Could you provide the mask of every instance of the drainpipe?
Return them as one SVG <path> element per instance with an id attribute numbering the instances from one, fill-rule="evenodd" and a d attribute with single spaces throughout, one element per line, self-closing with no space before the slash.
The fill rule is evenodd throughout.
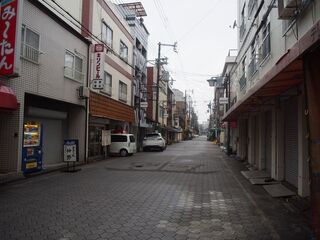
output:
<path id="1" fill-rule="evenodd" d="M 87 165 L 88 161 L 88 151 L 89 141 L 88 137 L 89 127 L 89 107 L 90 95 L 89 93 L 89 98 L 86 98 L 86 102 L 85 105 L 86 109 L 85 128 L 85 162 Z M 91 44 L 92 43 L 88 44 L 87 57 L 87 73 L 86 88 L 87 86 L 90 90 L 90 85 L 91 67 L 90 69 L 91 63 Z"/>

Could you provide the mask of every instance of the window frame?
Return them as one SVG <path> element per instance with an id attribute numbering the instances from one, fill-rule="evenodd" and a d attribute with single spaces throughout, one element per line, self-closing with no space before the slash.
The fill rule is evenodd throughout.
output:
<path id="1" fill-rule="evenodd" d="M 119 54 L 120 58 L 121 58 L 126 61 L 128 61 L 128 57 L 129 53 L 128 47 L 121 39 L 120 41 Z M 126 49 L 126 56 L 122 56 L 123 50 L 124 49 Z"/>
<path id="2" fill-rule="evenodd" d="M 100 92 L 101 92 L 108 95 L 108 96 L 112 96 L 112 75 L 106 71 L 104 71 L 104 89 L 100 90 Z M 106 88 L 107 84 L 106 83 L 106 76 L 109 76 L 110 78 L 110 91 L 107 91 Z"/>
<path id="3" fill-rule="evenodd" d="M 69 79 L 73 80 L 80 83 L 83 83 L 84 77 L 84 59 L 80 56 L 67 49 L 66 48 L 64 58 L 65 56 L 64 65 L 64 77 L 65 77 Z M 67 54 L 73 57 L 73 61 L 71 71 L 72 69 L 72 74 L 71 76 L 66 73 L 67 72 L 66 69 L 71 67 L 66 66 L 66 58 Z M 80 61 L 81 59 L 81 72 L 76 69 L 76 59 L 77 57 Z M 76 76 L 76 74 L 78 74 L 80 75 L 80 79 L 79 80 Z"/>
<path id="4" fill-rule="evenodd" d="M 260 62 L 260 66 L 263 65 L 267 58 L 270 56 L 271 52 L 271 29 L 270 22 L 268 22 L 264 24 L 266 25 L 262 28 L 262 42 L 259 51 L 259 56 L 261 56 Z M 268 44 L 268 52 L 264 53 L 265 44 Z"/>
<path id="5" fill-rule="evenodd" d="M 103 20 L 102 22 L 101 37 L 101 39 L 106 45 L 112 49 L 113 47 L 113 31 L 111 27 L 106 23 Z M 108 43 L 108 29 L 110 30 L 111 34 L 111 43 Z M 104 26 L 106 29 L 106 35 L 104 40 L 104 34 L 103 30 Z"/>
<path id="6" fill-rule="evenodd" d="M 119 100 L 127 103 L 128 99 L 128 85 L 120 80 L 119 83 L 119 96 L 118 98 Z M 124 93 L 122 91 L 122 86 L 123 86 L 127 87 L 124 89 L 126 89 L 125 94 L 125 99 L 123 96 Z"/>
<path id="7" fill-rule="evenodd" d="M 31 28 L 24 24 L 23 24 L 21 28 L 21 47 L 20 56 L 24 59 L 34 63 L 39 64 L 40 62 L 40 58 L 41 50 L 40 52 L 41 40 L 41 36 L 39 32 Z M 33 46 L 32 46 L 26 42 L 27 32 L 28 31 L 29 31 L 37 35 L 38 37 L 38 48 L 36 48 Z M 26 52 L 28 47 L 28 53 L 30 50 L 34 52 L 31 54 L 35 54 L 37 55 L 37 59 L 35 60 L 30 57 L 27 56 Z"/>

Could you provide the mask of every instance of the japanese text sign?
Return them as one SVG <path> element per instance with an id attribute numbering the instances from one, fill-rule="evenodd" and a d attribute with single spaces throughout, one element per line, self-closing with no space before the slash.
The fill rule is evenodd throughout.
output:
<path id="1" fill-rule="evenodd" d="M 1 0 L 0 17 L 0 75 L 10 76 L 17 74 L 17 62 L 19 58 L 18 51 L 17 50 L 18 46 L 17 45 L 16 40 L 19 39 L 18 33 L 19 29 L 18 25 L 19 5 L 19 0 Z"/>
<path id="2" fill-rule="evenodd" d="M 103 79 L 104 69 L 104 55 L 105 57 L 104 50 L 104 45 L 102 44 L 96 44 L 94 45 L 95 59 L 94 57 L 95 64 L 93 80 L 101 80 Z"/>
<path id="3" fill-rule="evenodd" d="M 75 162 L 79 160 L 79 155 L 78 150 L 79 152 L 78 145 L 78 140 L 65 140 L 64 145 L 64 162 Z"/>

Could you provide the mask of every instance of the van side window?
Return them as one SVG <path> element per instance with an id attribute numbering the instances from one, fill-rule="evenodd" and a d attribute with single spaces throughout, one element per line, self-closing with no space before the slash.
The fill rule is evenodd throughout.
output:
<path id="1" fill-rule="evenodd" d="M 111 135 L 111 142 L 127 142 L 127 136 L 115 135 Z"/>
<path id="2" fill-rule="evenodd" d="M 133 143 L 135 142 L 135 140 L 134 136 L 130 136 L 130 142 Z"/>

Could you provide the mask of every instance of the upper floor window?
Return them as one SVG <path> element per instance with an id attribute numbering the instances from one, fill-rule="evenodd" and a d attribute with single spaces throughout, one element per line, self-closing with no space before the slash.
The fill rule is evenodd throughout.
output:
<path id="1" fill-rule="evenodd" d="M 106 24 L 103 21 L 102 26 L 102 40 L 105 44 L 111 48 L 113 47 L 113 32 L 111 28 Z"/>
<path id="2" fill-rule="evenodd" d="M 24 25 L 22 26 L 21 39 L 21 55 L 22 57 L 31 61 L 35 63 L 39 63 L 40 49 L 40 35 L 37 33 L 33 31 Z"/>
<path id="3" fill-rule="evenodd" d="M 104 72 L 104 88 L 105 89 L 101 90 L 109 95 L 112 95 L 112 75 L 108 74 L 110 73 Z"/>
<path id="4" fill-rule="evenodd" d="M 267 56 L 269 56 L 269 55 L 271 51 L 270 34 L 270 22 L 263 27 L 262 34 L 262 44 L 260 48 L 261 61 L 264 61 Z"/>
<path id="5" fill-rule="evenodd" d="M 119 54 L 121 58 L 127 61 L 128 61 L 128 48 L 121 40 L 120 42 L 120 54 Z"/>
<path id="6" fill-rule="evenodd" d="M 69 51 L 66 51 L 65 56 L 65 60 L 64 75 L 69 78 L 73 79 L 77 81 L 82 82 L 84 74 L 83 73 L 83 59 Z"/>
<path id="7" fill-rule="evenodd" d="M 258 62 L 257 53 L 256 40 L 254 40 L 251 44 L 251 58 L 248 69 L 249 74 L 248 72 L 249 77 L 252 77 L 258 69 L 258 67 L 257 60 Z"/>
<path id="8" fill-rule="evenodd" d="M 127 84 L 126 84 L 121 81 L 119 81 L 119 100 L 126 102 L 127 102 Z"/>

